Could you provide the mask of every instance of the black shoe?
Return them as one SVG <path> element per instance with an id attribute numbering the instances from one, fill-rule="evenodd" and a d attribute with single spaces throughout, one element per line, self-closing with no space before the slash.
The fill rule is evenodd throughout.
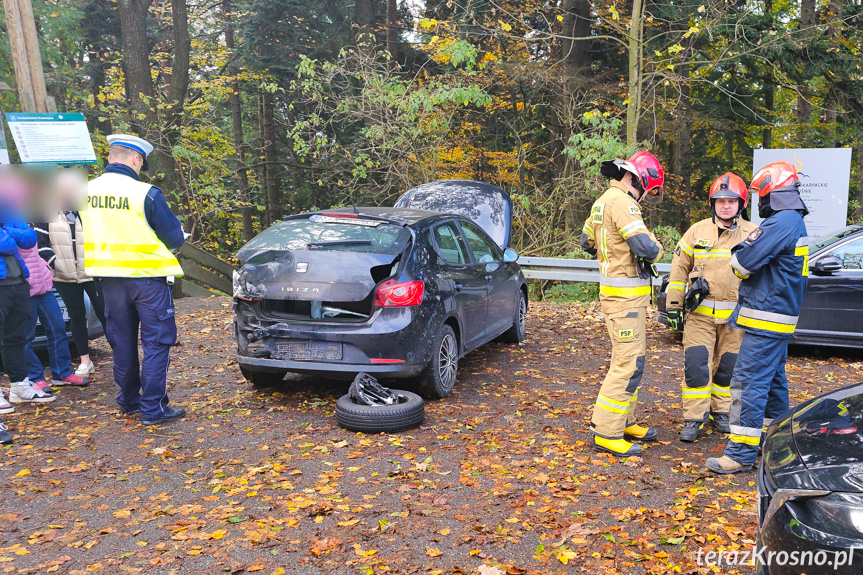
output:
<path id="1" fill-rule="evenodd" d="M 12 435 L 8 432 L 8 428 L 5 424 L 3 419 L 0 419 L 0 444 L 13 444 L 13 439 Z"/>
<path id="2" fill-rule="evenodd" d="M 123 409 L 121 406 L 120 413 L 120 414 L 125 415 L 132 415 L 140 413 L 140 408 L 138 407 L 133 408 L 130 410 Z"/>
<path id="3" fill-rule="evenodd" d="M 730 422 L 728 413 L 716 413 L 710 412 L 709 419 L 713 427 L 720 432 L 725 433 L 730 433 Z"/>
<path id="4" fill-rule="evenodd" d="M 684 427 L 680 433 L 680 441 L 688 442 L 692 442 L 694 441 L 705 432 L 703 422 L 695 421 L 686 421 Z"/>
<path id="5" fill-rule="evenodd" d="M 147 419 L 141 418 L 141 423 L 144 425 L 155 425 L 172 421 L 179 419 L 185 416 L 186 414 L 185 410 L 181 408 L 167 407 L 162 416 L 155 419 Z"/>

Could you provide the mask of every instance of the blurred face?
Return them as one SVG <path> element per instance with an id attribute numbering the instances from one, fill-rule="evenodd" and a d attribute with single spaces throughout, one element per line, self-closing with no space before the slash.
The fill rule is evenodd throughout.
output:
<path id="1" fill-rule="evenodd" d="M 733 220 L 737 214 L 738 210 L 738 204 L 739 200 L 732 198 L 719 198 L 714 201 L 714 208 L 717 216 L 720 220 L 727 221 Z"/>
<path id="2" fill-rule="evenodd" d="M 65 169 L 60 171 L 57 177 L 56 184 L 57 195 L 60 205 L 60 209 L 66 211 L 72 211 L 79 210 L 83 207 L 86 200 L 87 192 L 87 182 L 85 173 L 81 170 L 71 169 Z"/>

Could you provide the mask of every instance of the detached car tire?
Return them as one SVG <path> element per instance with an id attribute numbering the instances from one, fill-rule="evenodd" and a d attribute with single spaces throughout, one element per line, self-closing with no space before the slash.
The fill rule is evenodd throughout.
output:
<path id="1" fill-rule="evenodd" d="M 282 383 L 286 373 L 257 372 L 241 367 L 240 369 L 244 378 L 256 388 L 265 388 L 278 386 Z"/>
<path id="2" fill-rule="evenodd" d="M 392 432 L 403 431 L 417 426 L 424 420 L 424 400 L 418 395 L 409 391 L 391 390 L 395 393 L 403 397 L 405 401 L 391 405 L 364 405 L 355 403 L 347 393 L 337 400 L 335 412 L 337 423 L 342 427 L 349 430 L 367 433 Z"/>
<path id="3" fill-rule="evenodd" d="M 508 343 L 521 343 L 526 337 L 527 300 L 523 291 L 519 290 L 519 295 L 516 302 L 516 307 L 513 325 L 505 332 L 501 336 L 502 341 Z"/>

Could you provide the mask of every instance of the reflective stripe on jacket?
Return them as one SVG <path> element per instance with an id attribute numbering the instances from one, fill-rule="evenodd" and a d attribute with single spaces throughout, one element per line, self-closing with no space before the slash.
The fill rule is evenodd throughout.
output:
<path id="1" fill-rule="evenodd" d="M 596 254 L 600 268 L 600 299 L 603 312 L 607 314 L 648 305 L 652 287 L 649 279 L 638 277 L 635 258 L 639 256 L 656 263 L 663 255 L 662 246 L 647 228 L 643 220 L 639 204 L 618 181 L 612 180 L 609 188 L 594 204 L 582 230 L 582 247 L 591 254 Z"/>
<path id="2" fill-rule="evenodd" d="M 144 203 L 151 186 L 121 174 L 106 173 L 89 183 L 87 210 L 81 215 L 84 225 L 85 270 L 88 275 L 96 277 L 149 277 L 182 276 L 183 271 L 176 258 L 162 242 L 147 222 L 144 210 Z"/>
<path id="3" fill-rule="evenodd" d="M 751 222 L 739 218 L 733 228 L 726 228 L 708 218 L 695 223 L 683 236 L 675 249 L 668 286 L 667 309 L 682 309 L 685 289 L 690 282 L 702 276 L 707 280 L 709 287 L 709 296 L 692 312 L 714 317 L 717 323 L 725 323 L 736 306 L 740 279 L 733 273 L 731 265 L 731 249 L 741 243 L 757 226 Z"/>
<path id="4" fill-rule="evenodd" d="M 731 263 L 735 273 L 744 280 L 740 284 L 738 304 L 728 323 L 751 333 L 781 338 L 791 337 L 796 326 L 808 279 L 808 237 L 803 217 L 797 210 L 783 210 L 769 217 L 734 250 Z"/>

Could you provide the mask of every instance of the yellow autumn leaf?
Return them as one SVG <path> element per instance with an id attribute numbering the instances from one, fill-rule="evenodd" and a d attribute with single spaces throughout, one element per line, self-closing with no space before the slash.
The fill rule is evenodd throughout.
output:
<path id="1" fill-rule="evenodd" d="M 22 469 L 22 470 L 18 472 L 15 476 L 15 477 L 19 477 L 28 475 L 32 472 L 28 469 Z"/>
<path id="2" fill-rule="evenodd" d="M 218 531 L 214 531 L 211 535 L 212 538 L 217 540 L 222 538 L 228 533 L 224 530 L 216 530 Z"/>
<path id="3" fill-rule="evenodd" d="M 426 552 L 427 556 L 434 558 L 434 557 L 438 557 L 442 555 L 442 551 L 438 549 L 434 548 L 426 548 Z"/>
<path id="4" fill-rule="evenodd" d="M 360 521 L 357 519 L 353 519 L 355 520 L 351 520 L 342 522 L 338 522 L 337 525 L 342 527 L 347 526 L 351 526 L 356 524 Z"/>
<path id="5" fill-rule="evenodd" d="M 557 553 L 556 557 L 559 561 L 564 564 L 568 564 L 569 560 L 573 559 L 577 557 L 576 553 L 570 550 L 562 550 Z"/>
<path id="6" fill-rule="evenodd" d="M 285 571 L 283 568 L 279 568 L 270 575 L 284 575 Z"/>
<path id="7" fill-rule="evenodd" d="M 122 509 L 115 512 L 113 513 L 114 517 L 121 519 L 129 518 L 131 515 L 131 510 L 127 509 Z"/>
<path id="8" fill-rule="evenodd" d="M 508 32 L 512 30 L 512 26 L 510 24 L 503 22 L 501 22 L 500 25 L 501 25 L 501 29 Z"/>

